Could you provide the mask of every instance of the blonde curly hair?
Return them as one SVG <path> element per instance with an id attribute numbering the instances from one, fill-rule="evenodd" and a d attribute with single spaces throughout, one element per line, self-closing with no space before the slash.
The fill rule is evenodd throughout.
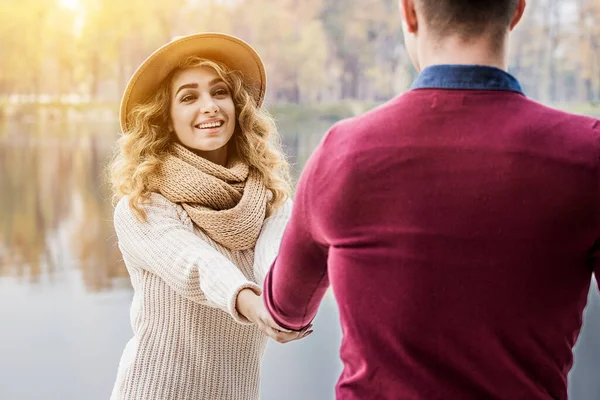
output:
<path id="1" fill-rule="evenodd" d="M 267 215 L 280 206 L 291 196 L 290 168 L 281 149 L 281 139 L 274 121 L 267 111 L 257 106 L 254 95 L 254 89 L 245 83 L 241 75 L 222 64 L 192 55 L 176 68 L 164 79 L 156 93 L 146 102 L 134 106 L 128 117 L 131 122 L 120 138 L 112 161 L 108 169 L 113 192 L 113 201 L 116 202 L 125 196 L 129 196 L 129 205 L 142 222 L 146 220 L 146 215 L 140 204 L 149 197 L 148 182 L 149 176 L 154 173 L 170 150 L 174 142 L 174 136 L 168 129 L 171 90 L 170 85 L 175 74 L 183 69 L 202 67 L 211 67 L 227 85 L 231 91 L 235 108 L 237 122 L 235 131 L 229 143 L 233 145 L 233 150 L 241 159 L 260 173 L 266 187 L 272 194 L 267 206 Z"/>

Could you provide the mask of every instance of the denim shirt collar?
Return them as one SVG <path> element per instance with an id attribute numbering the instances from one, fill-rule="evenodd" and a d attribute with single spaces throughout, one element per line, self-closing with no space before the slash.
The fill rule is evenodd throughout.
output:
<path id="1" fill-rule="evenodd" d="M 510 74 L 496 67 L 476 65 L 433 65 L 424 69 L 412 84 L 411 90 L 418 89 L 440 89 L 485 90 L 512 91 L 525 95 L 524 94 L 517 79 Z"/>

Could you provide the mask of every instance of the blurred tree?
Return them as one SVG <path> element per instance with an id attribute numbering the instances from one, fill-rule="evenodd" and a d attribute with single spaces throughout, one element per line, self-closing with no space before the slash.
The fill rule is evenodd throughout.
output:
<path id="1" fill-rule="evenodd" d="M 367 76 L 364 72 L 371 66 L 377 68 L 377 73 L 369 75 L 372 77 L 387 72 L 385 65 L 398 63 L 396 47 L 400 45 L 400 23 L 395 1 L 365 0 L 358 2 L 351 2 L 343 0 L 324 0 L 324 6 L 321 16 L 335 59 L 339 66 L 340 98 L 357 98 L 364 99 L 374 97 L 369 95 Z M 388 75 L 388 88 L 392 76 Z"/>
<path id="2" fill-rule="evenodd" d="M 48 33 L 55 29 L 48 24 L 48 17 L 56 6 L 56 0 L 41 1 L 37 0 L 5 0 L 0 3 L 0 64 L 2 74 L 0 80 L 0 88 L 8 93 L 33 94 L 37 100 L 42 92 L 42 82 L 43 64 L 45 60 L 44 47 Z"/>
<path id="3" fill-rule="evenodd" d="M 85 0 L 85 24 L 80 37 L 80 49 L 85 67 L 81 76 L 88 79 L 89 93 L 95 98 L 107 97 L 111 99 L 118 98 L 130 76 L 138 65 L 156 48 L 170 41 L 177 33 L 177 24 L 181 14 L 185 9 L 186 0 L 172 0 L 168 1 L 156 0 Z M 108 88 L 103 84 L 109 82 Z"/>
<path id="4" fill-rule="evenodd" d="M 288 0 L 269 1 L 261 0 L 247 0 L 237 3 L 232 11 L 235 23 L 231 32 L 252 44 L 261 55 L 265 63 L 269 78 L 268 99 L 298 103 L 304 100 L 318 100 L 325 81 L 327 72 L 326 60 L 327 54 L 324 31 L 320 21 L 316 19 L 321 7 L 321 0 L 310 0 L 299 2 Z"/>
<path id="5" fill-rule="evenodd" d="M 579 54 L 581 62 L 581 84 L 583 92 L 583 97 L 590 102 L 600 102 L 600 2 L 592 0 L 577 0 L 578 12 L 579 40 L 580 38 Z"/>

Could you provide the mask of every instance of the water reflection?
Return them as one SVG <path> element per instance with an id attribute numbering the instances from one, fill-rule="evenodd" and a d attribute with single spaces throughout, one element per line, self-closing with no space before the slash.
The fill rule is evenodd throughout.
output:
<path id="1" fill-rule="evenodd" d="M 0 141 L 0 194 L 0 276 L 13 276 L 24 282 L 37 283 L 42 275 L 51 282 L 67 258 L 77 266 L 87 290 L 94 292 L 112 288 L 116 278 L 125 278 L 127 274 L 115 244 L 109 190 L 103 179 L 103 167 L 110 154 L 114 137 L 106 138 L 84 135 L 77 137 L 33 137 L 26 134 L 18 136 L 9 134 Z"/>

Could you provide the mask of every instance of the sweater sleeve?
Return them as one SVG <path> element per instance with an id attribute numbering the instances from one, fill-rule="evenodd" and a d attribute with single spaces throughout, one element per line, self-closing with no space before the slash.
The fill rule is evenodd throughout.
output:
<path id="1" fill-rule="evenodd" d="M 282 237 L 287 224 L 290 218 L 292 210 L 292 200 L 289 199 L 269 217 L 264 222 L 255 248 L 254 265 L 254 276 L 259 286 L 263 286 L 265 277 L 279 251 Z"/>
<path id="2" fill-rule="evenodd" d="M 114 214 L 114 223 L 120 249 L 125 261 L 159 276 L 174 290 L 182 296 L 194 302 L 223 310 L 231 315 L 237 323 L 250 324 L 247 320 L 236 311 L 236 296 L 243 288 L 250 288 L 258 294 L 262 291 L 256 284 L 248 280 L 231 261 L 194 233 L 192 224 L 186 224 L 180 217 L 177 206 L 158 194 L 152 194 L 149 202 L 143 204 L 148 219 L 144 222 L 139 221 L 128 205 L 128 198 L 122 198 L 116 206 Z"/>
<path id="3" fill-rule="evenodd" d="M 279 253 L 272 267 L 268 272 L 264 284 L 264 300 L 266 307 L 273 318 L 280 326 L 294 330 L 300 330 L 307 326 L 314 319 L 321 301 L 329 285 L 327 269 L 328 246 L 322 238 L 323 236 L 319 224 L 320 217 L 312 207 L 313 198 L 312 193 L 313 188 L 322 188 L 325 183 L 320 174 L 321 168 L 321 157 L 327 157 L 322 142 L 309 159 L 300 178 L 297 188 L 290 220 L 285 230 Z"/>

